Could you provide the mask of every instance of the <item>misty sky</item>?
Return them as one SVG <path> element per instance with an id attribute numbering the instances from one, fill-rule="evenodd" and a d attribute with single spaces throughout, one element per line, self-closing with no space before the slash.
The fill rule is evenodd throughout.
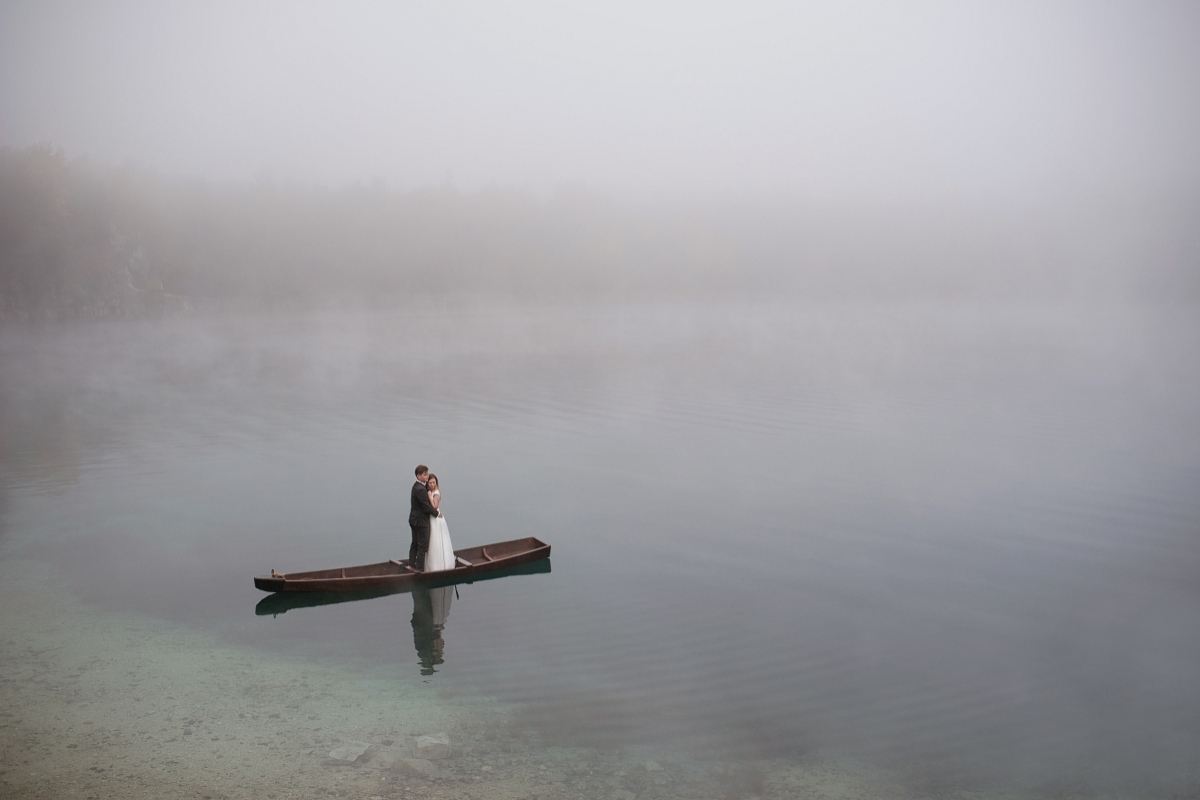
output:
<path id="1" fill-rule="evenodd" d="M 135 162 L 170 175 L 245 182 L 269 169 L 276 178 L 335 185 L 381 179 L 400 189 L 450 180 L 464 190 L 499 183 L 545 191 L 574 180 L 624 193 L 697 196 L 773 192 L 874 199 L 962 196 L 1034 196 L 1046 191 L 1194 184 L 1200 174 L 1200 4 L 1140 2 L 832 2 L 823 4 L 579 3 L 304 3 L 291 1 L 247 3 L 3 3 L 0 7 L 0 143 L 19 146 L 46 140 L 107 163 Z"/>

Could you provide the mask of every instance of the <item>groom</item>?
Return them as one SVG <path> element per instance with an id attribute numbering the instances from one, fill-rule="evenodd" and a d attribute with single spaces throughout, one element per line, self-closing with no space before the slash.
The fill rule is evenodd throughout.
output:
<path id="1" fill-rule="evenodd" d="M 441 516 L 441 512 L 434 508 L 429 500 L 427 486 L 429 467 L 419 464 L 415 469 L 416 482 L 412 486 L 409 523 L 412 533 L 412 541 L 409 553 L 409 563 L 414 569 L 423 571 L 430 538 L 430 516 Z"/>

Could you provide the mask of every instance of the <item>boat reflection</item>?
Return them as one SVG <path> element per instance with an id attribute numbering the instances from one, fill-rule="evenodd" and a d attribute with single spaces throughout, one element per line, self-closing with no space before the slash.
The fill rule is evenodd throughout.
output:
<path id="1" fill-rule="evenodd" d="M 395 590 L 365 590 L 350 592 L 281 592 L 268 595 L 259 601 L 255 607 L 255 614 L 259 616 L 277 616 L 293 609 L 362 601 L 390 595 L 412 592 L 419 588 L 429 591 L 442 587 L 450 587 L 461 584 L 466 585 L 518 575 L 546 574 L 551 572 L 551 559 L 542 559 L 530 563 L 518 565 L 507 569 L 482 574 L 463 580 L 440 583 L 436 581 Z"/>
<path id="2" fill-rule="evenodd" d="M 361 601 L 396 594 L 411 593 L 413 598 L 413 611 L 411 621 L 414 645 L 418 656 L 421 674 L 427 676 L 434 674 L 437 666 L 444 663 L 445 642 L 442 636 L 453 598 L 457 596 L 456 585 L 469 584 L 518 575 L 546 574 L 552 572 L 549 558 L 501 570 L 482 574 L 469 579 L 411 585 L 398 591 L 372 590 L 338 593 L 315 592 L 311 593 L 274 593 L 260 600 L 255 608 L 256 615 L 274 617 L 293 609 Z"/>

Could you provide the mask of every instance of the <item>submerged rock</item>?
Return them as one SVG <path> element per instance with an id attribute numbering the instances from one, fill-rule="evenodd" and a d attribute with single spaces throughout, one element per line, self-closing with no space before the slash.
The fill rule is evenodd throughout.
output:
<path id="1" fill-rule="evenodd" d="M 330 758 L 351 762 L 357 760 L 370 747 L 369 743 L 357 741 L 349 741 L 329 753 Z"/>
<path id="2" fill-rule="evenodd" d="M 434 760 L 447 758 L 450 754 L 450 741 L 447 733 L 437 733 L 416 737 L 416 754 L 418 758 Z"/>

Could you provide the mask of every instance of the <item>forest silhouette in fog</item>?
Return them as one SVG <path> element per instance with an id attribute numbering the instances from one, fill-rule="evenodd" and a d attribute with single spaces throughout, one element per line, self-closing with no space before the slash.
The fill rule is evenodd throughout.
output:
<path id="1" fill-rule="evenodd" d="M 229 185 L 163 178 L 144 168 L 102 166 L 46 144 L 0 151 L 0 318 L 9 320 L 132 317 L 235 306 L 306 307 L 331 302 L 389 303 L 432 294 L 529 301 L 663 299 L 783 295 L 824 299 L 1058 299 L 1075 298 L 1195 299 L 1200 296 L 1200 237 L 1194 224 L 1200 205 L 1195 195 L 1110 192 L 1044 206 L 996 203 L 929 206 L 820 203 L 783 197 L 717 202 L 633 203 L 579 186 L 561 188 L 548 197 L 509 187 L 463 192 L 450 186 L 398 191 L 381 183 L 335 188 L 300 186 L 261 178 L 253 183 Z"/>

